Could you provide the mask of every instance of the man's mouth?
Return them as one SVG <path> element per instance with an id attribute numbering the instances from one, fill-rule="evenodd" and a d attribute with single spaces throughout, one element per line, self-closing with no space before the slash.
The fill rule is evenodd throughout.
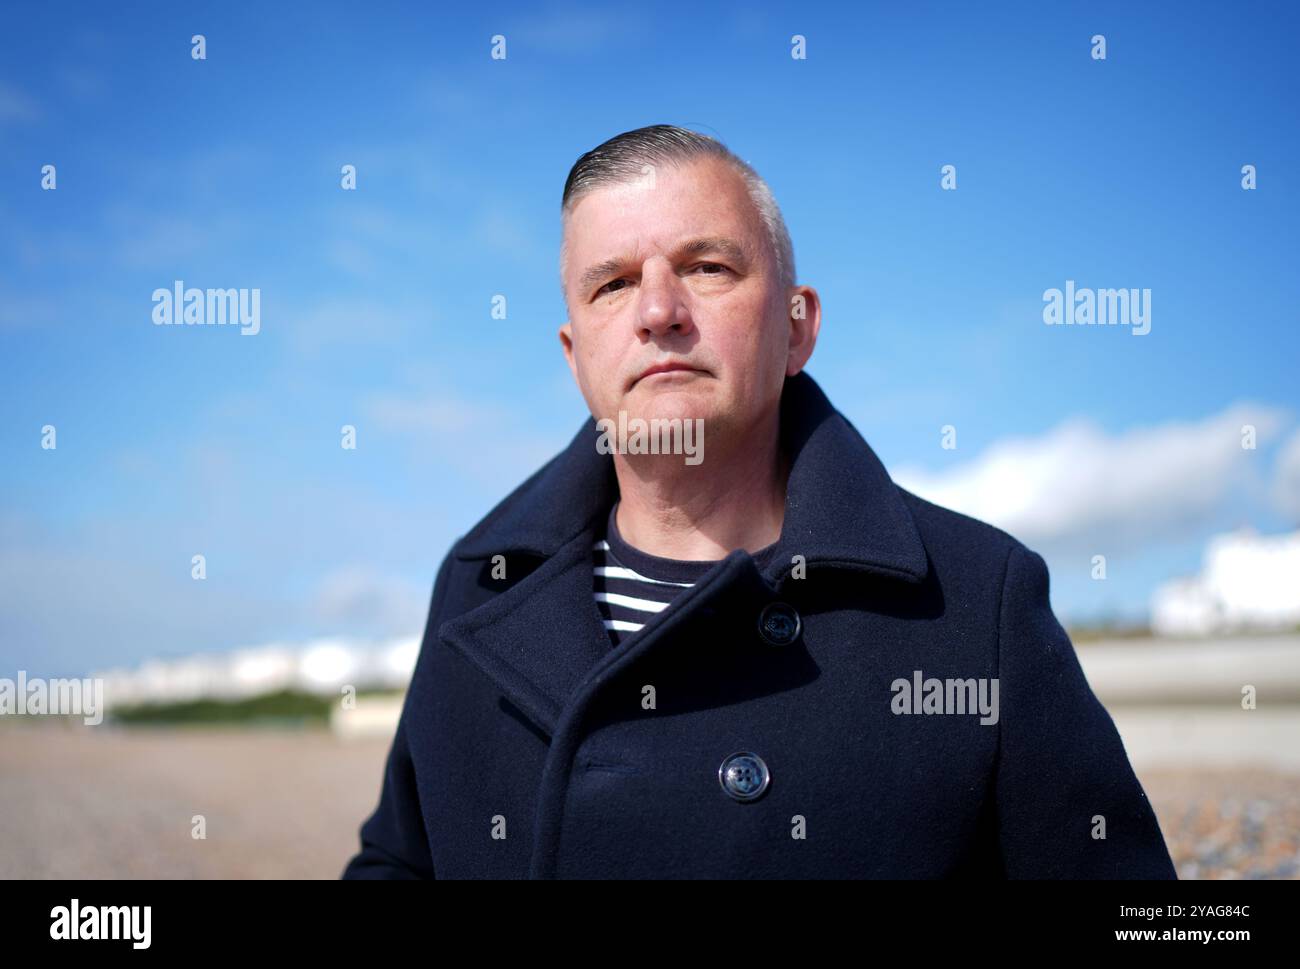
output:
<path id="1" fill-rule="evenodd" d="M 645 370 L 633 383 L 633 385 L 648 378 L 662 375 L 678 373 L 682 374 L 701 373 L 705 372 L 684 362 L 676 361 L 670 361 L 653 365 Z"/>

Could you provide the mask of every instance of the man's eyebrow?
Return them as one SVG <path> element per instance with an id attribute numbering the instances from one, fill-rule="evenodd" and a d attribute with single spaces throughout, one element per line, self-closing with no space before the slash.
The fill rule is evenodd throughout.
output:
<path id="1" fill-rule="evenodd" d="M 748 267 L 751 260 L 747 249 L 733 238 L 717 236 L 695 238 L 679 246 L 675 254 L 678 258 L 711 254 L 720 254 Z M 590 286 L 623 269 L 628 261 L 620 257 L 613 257 L 591 266 L 582 273 L 579 282 L 580 289 L 584 291 Z"/>

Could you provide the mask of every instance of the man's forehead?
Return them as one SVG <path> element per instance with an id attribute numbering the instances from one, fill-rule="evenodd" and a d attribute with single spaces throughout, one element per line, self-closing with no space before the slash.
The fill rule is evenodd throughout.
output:
<path id="1" fill-rule="evenodd" d="M 567 273 L 578 287 L 585 287 L 602 276 L 640 262 L 659 252 L 672 256 L 712 253 L 753 264 L 761 260 L 763 226 L 741 175 L 730 166 L 714 158 L 704 158 L 682 165 L 654 166 L 640 177 L 594 188 L 578 199 L 564 220 Z"/>

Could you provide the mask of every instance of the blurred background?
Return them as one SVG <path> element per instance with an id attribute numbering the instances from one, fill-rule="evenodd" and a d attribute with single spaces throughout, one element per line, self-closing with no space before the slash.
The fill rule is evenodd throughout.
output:
<path id="1" fill-rule="evenodd" d="M 1004 528 L 1048 559 L 1053 605 L 1120 731 L 1184 878 L 1300 878 L 1300 344 L 1293 294 L 1297 245 L 1296 7 L 1288 3 L 1082 4 L 761 4 L 668 11 L 641 4 L 514 3 L 451 13 L 416 4 L 51 4 L 0 12 L 0 679 L 102 677 L 108 714 L 98 727 L 68 717 L 0 716 L 0 877 L 338 877 L 378 796 L 385 754 L 419 644 L 435 571 L 452 542 L 574 435 L 587 413 L 560 355 L 559 196 L 577 156 L 621 131 L 663 122 L 718 136 L 770 182 L 795 241 L 797 278 L 822 294 L 824 328 L 809 370 L 906 489 Z M 1077 287 L 1150 289 L 1151 329 L 1043 325 L 1044 291 Z M 154 290 L 187 287 L 259 290 L 259 329 L 154 325 Z M 206 818 L 207 839 L 191 838 L 193 816 Z"/>

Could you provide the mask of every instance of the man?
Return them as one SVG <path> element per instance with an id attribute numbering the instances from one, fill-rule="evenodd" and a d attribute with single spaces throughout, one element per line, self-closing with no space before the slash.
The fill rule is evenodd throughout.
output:
<path id="1" fill-rule="evenodd" d="M 931 504 L 895 486 L 872 450 L 803 371 L 818 337 L 821 304 L 813 287 L 796 285 L 792 247 L 773 196 L 751 168 L 715 140 L 673 126 L 655 126 L 621 134 L 578 159 L 564 188 L 561 276 L 569 316 L 559 333 L 565 357 L 592 415 L 571 443 L 459 540 L 440 566 L 424 639 L 389 756 L 380 799 L 343 874 L 349 878 L 1176 877 L 1156 820 L 1109 716 L 1088 687 L 1069 639 L 1050 609 L 1045 561 L 1002 530 Z"/>

